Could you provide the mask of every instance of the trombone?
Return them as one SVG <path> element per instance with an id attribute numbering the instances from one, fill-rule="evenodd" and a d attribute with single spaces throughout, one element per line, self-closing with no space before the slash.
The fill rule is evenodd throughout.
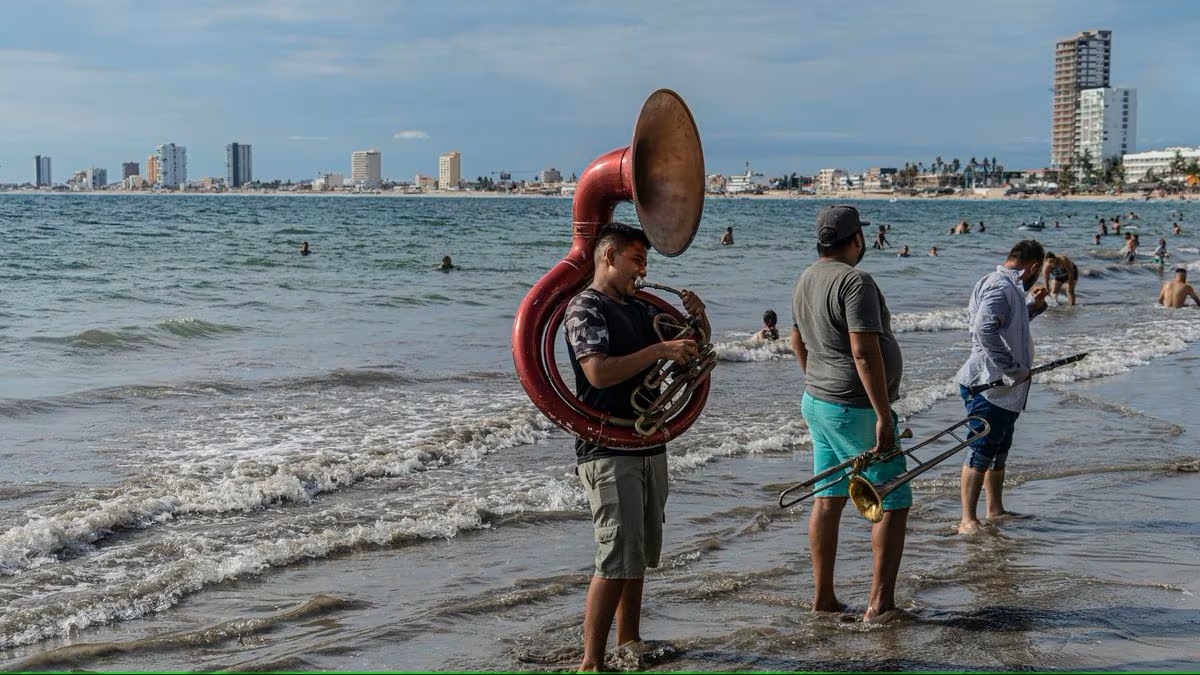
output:
<path id="1" fill-rule="evenodd" d="M 835 474 L 848 472 L 849 482 L 847 489 L 849 497 L 861 514 L 873 523 L 881 522 L 883 515 L 882 501 L 886 495 L 954 454 L 979 437 L 986 436 L 990 431 L 990 424 L 979 416 L 971 416 L 959 421 L 908 449 L 902 449 L 898 444 L 887 452 L 864 452 L 822 472 L 805 481 L 784 489 L 779 496 L 779 507 L 787 508 L 837 484 L 840 479 L 813 489 L 797 497 L 787 499 L 791 493 L 817 484 Z M 917 466 L 879 485 L 875 485 L 860 475 L 861 471 L 873 464 L 889 461 L 898 455 L 908 455 L 916 462 Z M 948 435 L 959 442 L 951 448 L 926 461 L 922 461 L 912 453 Z M 901 438 L 911 437 L 911 432 L 907 428 Z"/>

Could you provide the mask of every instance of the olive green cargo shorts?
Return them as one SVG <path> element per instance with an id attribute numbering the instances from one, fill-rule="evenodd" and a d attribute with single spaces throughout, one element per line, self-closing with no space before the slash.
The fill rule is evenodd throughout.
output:
<path id="1" fill-rule="evenodd" d="M 608 579 L 643 579 L 646 569 L 658 567 L 661 551 L 665 506 L 668 495 L 668 479 L 666 453 L 645 457 L 610 457 L 595 459 L 578 465 L 576 470 L 586 492 L 592 513 L 597 550 L 595 561 L 595 576 Z"/>

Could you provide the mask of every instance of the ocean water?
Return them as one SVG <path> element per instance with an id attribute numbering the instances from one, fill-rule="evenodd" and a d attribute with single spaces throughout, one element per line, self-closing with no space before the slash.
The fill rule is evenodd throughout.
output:
<path id="1" fill-rule="evenodd" d="M 569 670 L 579 659 L 583 600 L 594 550 L 586 501 L 575 477 L 571 439 L 532 407 L 514 375 L 509 341 L 514 311 L 529 287 L 569 251 L 569 199 L 268 196 L 2 195 L 0 224 L 0 669 Z M 1025 515 L 967 537 L 956 536 L 959 454 L 918 477 L 897 595 L 902 614 L 887 624 L 861 623 L 870 576 L 869 525 L 850 508 L 844 518 L 836 579 L 846 615 L 812 614 L 805 505 L 779 510 L 778 491 L 811 475 L 810 447 L 798 404 L 804 381 L 784 341 L 762 344 L 751 337 L 768 307 L 788 323 L 791 283 L 813 256 L 813 221 L 822 201 L 803 199 L 709 199 L 694 245 L 676 259 L 651 254 L 649 280 L 697 291 L 708 304 L 719 361 L 704 415 L 669 447 L 672 477 L 663 565 L 647 581 L 643 628 L 649 652 L 613 655 L 612 667 L 625 670 L 1182 670 L 1200 665 L 1200 451 L 1195 401 L 1200 367 L 1200 311 L 1155 306 L 1163 272 L 1148 261 L 1158 236 L 1166 236 L 1175 264 L 1200 272 L 1200 209 L 1192 201 L 864 201 L 859 207 L 913 257 L 871 249 L 863 261 L 886 295 L 906 363 L 898 411 L 920 441 L 964 417 L 951 377 L 968 353 L 965 309 L 970 288 L 1022 237 L 1033 236 L 1079 263 L 1078 307 L 1055 306 L 1033 324 L 1039 362 L 1088 350 L 1088 359 L 1038 377 L 1010 457 L 1006 506 Z M 1092 244 L 1098 215 L 1136 224 L 1144 252 L 1136 264 L 1119 263 L 1117 236 Z M 946 234 L 960 219 L 989 226 L 986 233 Z M 1030 234 L 1015 227 L 1039 217 L 1062 226 Z M 445 254 L 460 268 L 447 273 L 434 269 Z M 730 225 L 737 243 L 723 248 L 717 238 Z M 621 205 L 617 218 L 636 222 L 631 205 Z M 310 241 L 313 256 L 296 255 L 300 241 Z"/>

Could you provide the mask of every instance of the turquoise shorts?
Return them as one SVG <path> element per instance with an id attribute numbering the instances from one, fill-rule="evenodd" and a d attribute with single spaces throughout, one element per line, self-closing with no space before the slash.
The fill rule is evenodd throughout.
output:
<path id="1" fill-rule="evenodd" d="M 875 443 L 876 416 L 873 409 L 828 402 L 812 397 L 806 392 L 802 399 L 802 413 L 810 432 L 813 449 L 813 475 L 818 474 L 870 449 Z M 862 472 L 862 476 L 877 486 L 903 473 L 906 469 L 906 457 L 901 454 L 888 461 L 873 463 Z M 817 487 L 816 497 L 846 497 L 850 467 L 844 474 L 831 476 Z M 882 507 L 884 511 L 904 509 L 913 505 L 910 484 L 904 483 L 884 497 Z M 897 418 L 893 411 L 892 416 L 893 431 L 899 436 Z"/>

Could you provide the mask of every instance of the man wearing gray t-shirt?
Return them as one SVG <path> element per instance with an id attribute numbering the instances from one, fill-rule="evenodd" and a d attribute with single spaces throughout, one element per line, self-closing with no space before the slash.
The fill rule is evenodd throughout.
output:
<path id="1" fill-rule="evenodd" d="M 886 453 L 897 448 L 897 419 L 889 405 L 897 400 L 903 365 L 901 353 L 890 327 L 890 314 L 882 295 L 871 276 L 855 268 L 866 252 L 863 222 L 854 206 L 835 205 L 824 208 L 817 216 L 817 246 L 819 258 L 798 277 L 793 290 L 792 349 L 806 378 L 801 410 L 812 437 L 814 475 L 867 451 Z M 833 582 L 840 518 L 847 499 L 848 475 L 844 474 L 818 486 L 808 525 L 814 584 L 813 611 L 839 611 L 844 608 L 834 593 Z M 894 608 L 895 581 L 903 551 L 908 510 L 912 502 L 910 486 L 906 482 L 883 498 L 883 519 L 872 527 L 873 578 L 864 619 L 869 621 Z M 874 462 L 860 474 L 875 485 L 905 472 L 905 456 L 898 453 L 889 460 Z"/>

